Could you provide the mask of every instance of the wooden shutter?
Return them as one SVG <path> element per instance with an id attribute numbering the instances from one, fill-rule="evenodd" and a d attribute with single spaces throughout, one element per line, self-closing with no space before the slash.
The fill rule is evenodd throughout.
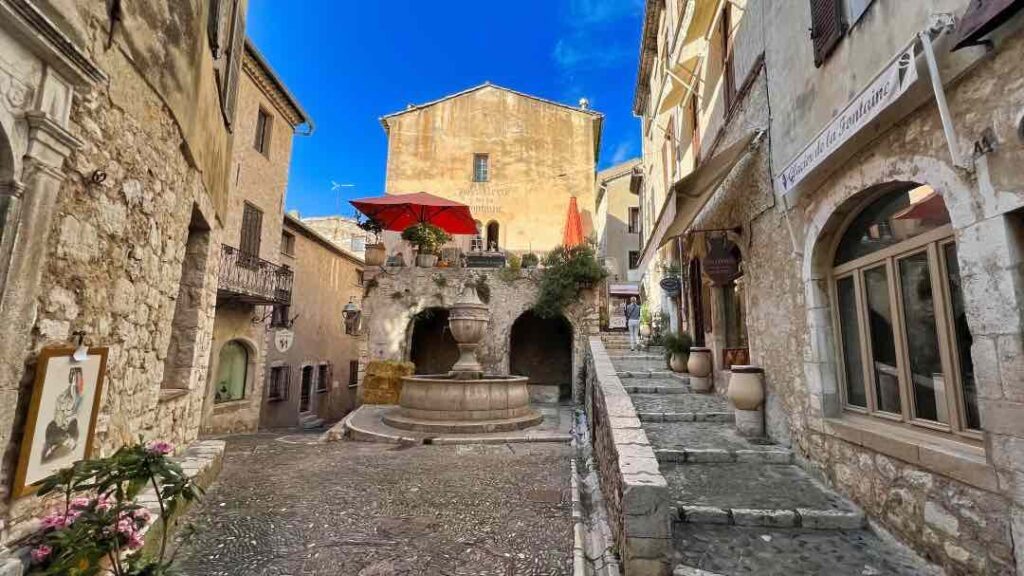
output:
<path id="1" fill-rule="evenodd" d="M 352 360 L 349 364 L 349 386 L 356 386 L 358 383 L 358 374 L 359 364 L 357 360 Z"/>
<path id="2" fill-rule="evenodd" d="M 811 12 L 811 37 L 813 42 L 815 65 L 820 67 L 836 47 L 846 31 L 846 24 L 841 0 L 810 0 Z"/>
<path id="3" fill-rule="evenodd" d="M 235 112 L 242 59 L 244 54 L 245 34 L 245 0 L 234 0 L 233 8 L 231 34 L 228 50 L 222 95 L 222 109 L 225 121 L 230 129 L 233 125 L 235 118 Z"/>
<path id="4" fill-rule="evenodd" d="M 241 231 L 239 250 L 243 256 L 254 257 L 258 257 L 260 253 L 262 218 L 262 212 L 257 208 L 247 203 L 244 206 Z"/>
<path id="5" fill-rule="evenodd" d="M 701 155 L 701 140 L 697 96 L 695 92 L 690 101 L 690 117 L 692 132 L 691 136 L 694 161 L 695 164 L 699 163 Z"/>

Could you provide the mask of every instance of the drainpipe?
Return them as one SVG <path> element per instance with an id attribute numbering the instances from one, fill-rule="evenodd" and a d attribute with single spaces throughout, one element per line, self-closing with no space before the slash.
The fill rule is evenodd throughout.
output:
<path id="1" fill-rule="evenodd" d="M 965 169 L 969 168 L 968 164 L 964 161 L 959 149 L 959 144 L 944 90 L 932 42 L 930 30 L 923 30 L 918 35 L 921 41 L 923 50 L 929 71 L 930 78 L 944 131 L 945 136 L 953 164 L 957 167 Z"/>

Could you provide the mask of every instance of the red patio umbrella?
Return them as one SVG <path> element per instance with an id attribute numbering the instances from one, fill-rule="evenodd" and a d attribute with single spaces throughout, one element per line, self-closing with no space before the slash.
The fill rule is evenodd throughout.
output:
<path id="1" fill-rule="evenodd" d="M 563 246 L 567 248 L 578 246 L 584 242 L 583 226 L 577 204 L 577 200 L 574 195 L 570 200 L 566 222 L 563 235 Z"/>
<path id="2" fill-rule="evenodd" d="M 412 225 L 422 222 L 430 223 L 441 228 L 450 234 L 477 234 L 477 228 L 467 205 L 423 192 L 409 194 L 391 195 L 353 200 L 349 202 L 366 216 L 378 222 L 385 230 L 402 231 Z"/>

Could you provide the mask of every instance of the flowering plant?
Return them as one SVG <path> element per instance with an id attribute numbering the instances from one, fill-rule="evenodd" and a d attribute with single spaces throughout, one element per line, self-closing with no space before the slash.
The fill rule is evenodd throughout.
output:
<path id="1" fill-rule="evenodd" d="M 174 451 L 171 444 L 159 441 L 125 446 L 107 458 L 79 462 L 41 481 L 38 494 L 60 493 L 64 495 L 63 504 L 42 519 L 40 531 L 32 538 L 30 575 L 49 576 L 53 575 L 90 576 L 108 571 L 115 576 L 156 576 L 168 574 L 174 559 L 165 560 L 166 544 L 170 522 L 181 504 L 195 500 L 202 490 L 167 456 Z M 158 556 L 154 559 L 143 554 L 144 536 L 152 516 L 150 510 L 135 501 L 139 494 L 147 485 L 153 488 L 163 524 Z"/>

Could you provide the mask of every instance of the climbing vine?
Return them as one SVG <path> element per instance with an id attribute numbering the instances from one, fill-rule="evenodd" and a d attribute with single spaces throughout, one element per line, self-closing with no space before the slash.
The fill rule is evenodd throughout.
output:
<path id="1" fill-rule="evenodd" d="M 607 276 L 607 272 L 598 260 L 594 248 L 589 243 L 573 247 L 557 247 L 545 256 L 539 280 L 540 286 L 538 297 L 533 307 L 536 314 L 544 319 L 559 316 L 567 306 L 577 299 L 581 291 L 602 280 Z"/>

